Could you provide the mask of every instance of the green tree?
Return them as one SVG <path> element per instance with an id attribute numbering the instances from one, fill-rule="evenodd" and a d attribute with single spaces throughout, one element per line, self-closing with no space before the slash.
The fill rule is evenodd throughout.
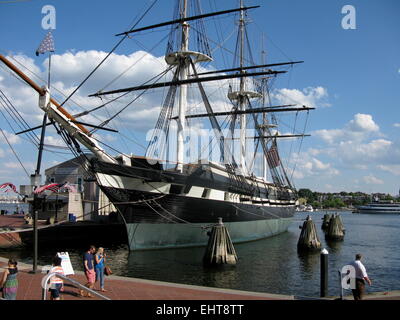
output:
<path id="1" fill-rule="evenodd" d="M 310 203 L 315 200 L 313 194 L 313 192 L 309 189 L 299 189 L 298 192 L 298 196 L 301 198 L 306 198 L 308 203 Z"/>

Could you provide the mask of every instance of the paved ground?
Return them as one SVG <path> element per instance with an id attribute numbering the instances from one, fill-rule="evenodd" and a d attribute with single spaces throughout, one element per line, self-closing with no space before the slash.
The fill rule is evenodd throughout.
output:
<path id="1" fill-rule="evenodd" d="M 107 292 L 103 293 L 99 292 L 112 300 L 294 300 L 293 296 L 278 295 L 234 290 L 185 285 L 132 278 L 128 278 L 115 276 L 108 276 L 105 281 L 105 285 Z M 41 281 L 45 274 L 38 273 L 34 275 L 28 272 L 33 269 L 30 265 L 18 264 L 20 272 L 18 278 L 19 284 L 17 300 L 40 300 L 42 292 L 41 287 Z M 96 297 L 90 298 L 83 298 L 78 295 L 78 289 L 69 285 L 65 285 L 65 289 L 62 295 L 64 300 L 100 300 Z M 82 272 L 77 272 L 77 274 L 69 277 L 84 284 L 86 280 Z M 7 259 L 0 258 L 0 268 L 6 266 Z M 39 266 L 38 270 L 42 270 Z M 98 284 L 95 288 L 98 289 Z"/>
<path id="2" fill-rule="evenodd" d="M 293 300 L 297 299 L 304 300 L 318 300 L 318 298 L 306 297 L 296 297 L 288 295 L 280 295 L 225 289 L 187 285 L 125 277 L 113 276 L 108 276 L 105 281 L 105 285 L 107 292 L 103 293 L 99 291 L 97 283 L 95 289 L 100 293 L 112 300 Z M 41 281 L 45 274 L 39 273 L 34 274 L 30 273 L 32 266 L 20 263 L 18 264 L 19 272 L 19 284 L 17 300 L 41 300 L 42 291 L 41 288 Z M 382 292 L 370 293 L 365 296 L 365 300 L 400 300 L 400 291 L 392 291 L 390 292 Z M 97 300 L 101 299 L 97 297 L 89 298 L 83 298 L 78 295 L 79 290 L 75 287 L 66 283 L 64 292 L 62 294 L 63 300 Z M 87 283 L 83 272 L 77 271 L 75 275 L 69 277 L 83 284 Z M 0 270 L 6 267 L 8 260 L 0 257 Z M 353 297 L 348 295 L 343 298 L 346 300 L 353 300 Z M 339 297 L 331 297 L 323 300 L 334 300 Z M 41 268 L 39 265 L 38 269 L 40 272 Z"/>
<path id="3" fill-rule="evenodd" d="M 0 215 L 0 228 L 31 228 L 33 227 L 27 224 L 26 224 L 24 219 L 24 215 L 20 214 L 16 215 Z M 40 225 L 43 225 L 43 223 L 41 220 Z"/>

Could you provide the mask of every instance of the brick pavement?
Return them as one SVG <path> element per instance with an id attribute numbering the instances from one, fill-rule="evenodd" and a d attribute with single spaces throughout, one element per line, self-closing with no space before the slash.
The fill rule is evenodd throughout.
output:
<path id="1" fill-rule="evenodd" d="M 235 290 L 214 288 L 179 284 L 149 280 L 134 278 L 130 278 L 115 276 L 108 276 L 105 281 L 106 293 L 98 292 L 113 300 L 293 300 L 294 296 L 288 296 Z M 18 274 L 19 286 L 17 296 L 17 300 L 41 300 L 41 281 L 45 274 L 40 273 L 32 274 L 28 272 L 32 270 L 32 266 L 19 263 L 19 276 Z M 62 294 L 63 300 L 98 300 L 101 299 L 97 297 L 89 298 L 83 298 L 78 295 L 78 289 L 66 283 L 64 292 Z M 69 276 L 73 279 L 83 284 L 87 282 L 83 273 L 78 271 L 75 275 Z M 0 267 L 2 268 L 6 266 L 7 259 L 0 258 Z M 97 283 L 95 289 L 99 290 Z M 37 270 L 42 270 L 39 266 Z"/>
<path id="2" fill-rule="evenodd" d="M 293 296 L 287 295 L 281 295 L 217 288 L 196 286 L 141 279 L 115 276 L 108 276 L 105 281 L 105 285 L 107 292 L 103 293 L 99 290 L 97 282 L 95 288 L 101 294 L 113 300 L 276 300 L 292 300 L 297 299 Z M 41 300 L 41 281 L 45 274 L 39 273 L 33 274 L 29 272 L 33 266 L 19 263 L 19 284 L 17 300 Z M 400 300 L 400 291 L 392 291 L 390 292 L 378 292 L 370 293 L 365 296 L 365 300 Z M 87 298 L 80 297 L 78 293 L 78 289 L 71 285 L 66 283 L 64 292 L 62 294 L 63 300 L 101 300 L 97 297 Z M 77 271 L 75 275 L 69 276 L 82 284 L 87 283 L 83 272 Z M 0 269 L 4 268 L 8 260 L 0 257 Z M 345 300 L 352 300 L 352 296 L 345 296 Z M 331 297 L 327 299 L 337 299 L 337 297 Z M 38 266 L 38 271 L 42 268 Z"/>

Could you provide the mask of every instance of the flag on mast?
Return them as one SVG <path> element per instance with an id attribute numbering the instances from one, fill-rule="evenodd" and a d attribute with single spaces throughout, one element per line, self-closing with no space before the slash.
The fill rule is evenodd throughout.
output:
<path id="1" fill-rule="evenodd" d="M 272 145 L 267 151 L 267 161 L 270 168 L 275 168 L 279 166 L 280 164 L 280 159 L 277 148 L 276 141 L 274 140 Z"/>
<path id="2" fill-rule="evenodd" d="M 54 40 L 52 35 L 51 30 L 50 30 L 45 37 L 36 51 L 36 56 L 39 56 L 39 54 L 42 54 L 46 52 L 53 52 L 55 51 L 54 44 Z"/>

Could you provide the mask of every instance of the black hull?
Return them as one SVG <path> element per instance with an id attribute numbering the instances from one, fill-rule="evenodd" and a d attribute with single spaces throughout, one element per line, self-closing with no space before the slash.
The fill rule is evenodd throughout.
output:
<path id="1" fill-rule="evenodd" d="M 295 212 L 295 202 L 288 189 L 279 189 L 271 184 L 263 183 L 258 183 L 256 188 L 251 188 L 250 183 L 235 184 L 226 172 L 219 169 L 213 170 L 205 170 L 202 166 L 191 168 L 184 173 L 162 170 L 162 168 L 145 168 L 110 164 L 94 161 L 92 170 L 95 174 L 100 188 L 122 216 L 127 227 L 128 241 L 131 250 L 144 249 L 152 249 L 206 245 L 208 240 L 207 233 L 205 228 L 217 223 L 220 217 L 226 226 L 234 243 L 255 240 L 272 236 L 286 231 Z"/>
<path id="2" fill-rule="evenodd" d="M 218 218 L 222 218 L 224 222 L 237 222 L 263 220 L 282 218 L 289 218 L 293 217 L 295 210 L 295 206 L 279 206 L 273 207 L 214 200 L 208 199 L 194 198 L 182 195 L 174 195 L 170 194 L 162 195 L 158 195 L 153 193 L 133 190 L 124 190 L 107 187 L 101 187 L 102 190 L 123 216 L 127 223 L 201 223 L 208 224 L 217 222 Z"/>

